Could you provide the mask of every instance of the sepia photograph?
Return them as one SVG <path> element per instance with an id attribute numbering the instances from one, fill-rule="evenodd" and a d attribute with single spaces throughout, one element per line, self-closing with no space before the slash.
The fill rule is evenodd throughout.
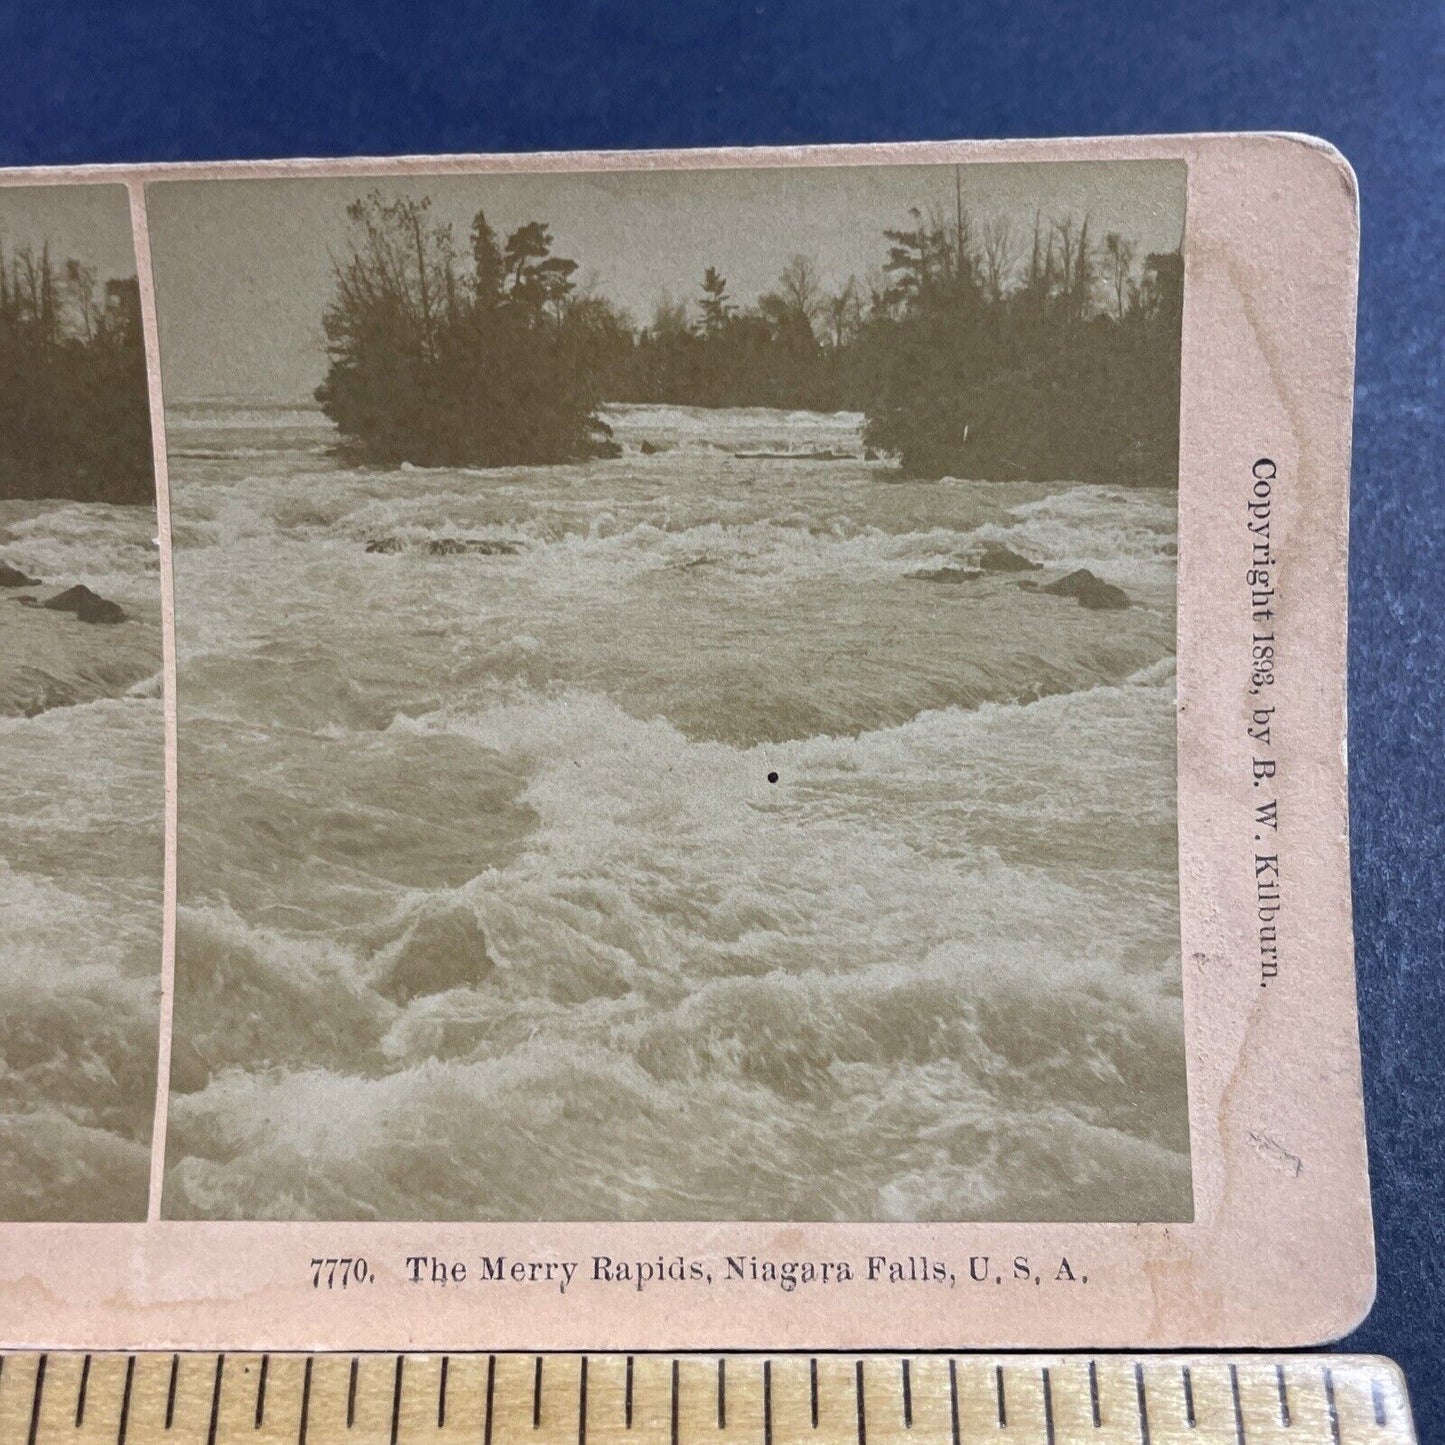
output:
<path id="1" fill-rule="evenodd" d="M 128 193 L 121 185 L 0 187 L 0 919 L 0 1219 L 23 1221 L 143 1220 L 146 1216 L 155 1089 L 162 926 L 163 772 L 162 636 L 155 489 L 146 364 Z"/>
<path id="2" fill-rule="evenodd" d="M 563 1221 L 1188 1221 L 1193 1218 L 1180 949 L 1175 654 L 1185 163 L 1172 159 L 945 165 L 846 165 L 153 181 L 148 187 L 174 549 L 178 719 L 178 909 L 163 1211 L 166 1219 Z M 130 317 L 125 267 L 109 256 L 67 261 L 29 212 L 8 257 L 0 343 L 53 346 L 68 359 L 52 406 L 81 439 L 0 445 L 6 563 L 29 589 L 5 625 L 77 635 L 23 643 L 37 663 L 6 687 L 11 886 L 36 893 L 36 947 L 79 971 L 5 1049 L 29 1124 L 143 1149 L 115 1114 L 126 1049 L 67 1033 L 71 992 L 107 1020 L 154 1018 L 152 890 L 159 881 L 158 790 L 139 788 L 141 757 L 160 765 L 153 598 L 152 514 L 102 490 L 129 486 L 126 427 L 105 427 L 113 470 L 91 455 L 88 356 Z M 72 774 L 73 818 L 31 781 L 103 732 L 117 770 Z M 30 499 L 65 460 L 66 501 Z M 79 909 L 95 913 L 90 956 L 72 947 Z M 7 989 L 39 989 L 39 963 L 5 976 Z M 76 586 L 76 608 L 55 615 L 52 592 Z M 86 627 L 106 607 L 127 626 Z"/>

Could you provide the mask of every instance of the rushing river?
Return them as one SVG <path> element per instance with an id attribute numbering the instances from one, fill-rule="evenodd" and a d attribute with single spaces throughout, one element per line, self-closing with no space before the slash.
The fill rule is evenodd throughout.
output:
<path id="1" fill-rule="evenodd" d="M 155 1086 L 162 922 L 163 738 L 160 602 L 155 513 L 151 508 L 74 503 L 0 501 L 0 559 L 38 582 L 0 592 L 0 1219 L 144 1219 Z M 122 605 L 129 619 L 117 625 L 89 625 L 70 613 L 15 605 L 15 598 L 44 599 L 79 583 Z"/>
<path id="2" fill-rule="evenodd" d="M 637 407 L 608 413 L 625 455 L 581 466 L 488 471 L 347 469 L 328 454 L 334 434 L 313 410 L 211 402 L 174 407 L 169 415 L 180 681 L 180 913 L 166 1213 L 186 1217 L 466 1219 L 1183 1219 L 1191 1214 L 1180 992 L 1174 770 L 1174 494 L 1059 484 L 907 483 L 863 456 L 858 416 Z M 958 564 L 991 540 L 1044 564 L 1039 581 L 1082 566 L 1130 593 L 1130 610 L 1099 612 L 1021 588 L 1014 574 L 938 583 L 909 574 Z"/>

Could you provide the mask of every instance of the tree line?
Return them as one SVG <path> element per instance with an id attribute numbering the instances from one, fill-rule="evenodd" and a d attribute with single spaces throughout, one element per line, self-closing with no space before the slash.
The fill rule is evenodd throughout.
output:
<path id="1" fill-rule="evenodd" d="M 136 277 L 114 278 L 100 284 L 95 269 L 73 259 L 57 262 L 46 244 L 38 252 L 28 247 L 0 252 L 0 498 L 58 498 L 154 505 L 154 484 L 146 364 Z"/>
<path id="2" fill-rule="evenodd" d="M 343 448 L 365 460 L 426 465 L 494 465 L 565 462 L 616 451 L 597 412 L 609 346 L 616 343 L 611 310 L 576 294 L 576 262 L 552 255 L 553 237 L 544 222 L 529 222 L 501 241 L 480 210 L 471 225 L 469 256 L 459 254 L 451 226 L 434 222 L 427 198 L 385 200 L 376 191 L 348 206 L 348 250 L 333 263 L 333 296 L 322 318 L 331 364 L 315 396 L 342 434 Z"/>
<path id="3" fill-rule="evenodd" d="M 561 462 L 617 452 L 597 409 L 604 401 L 862 410 L 868 447 L 898 458 L 905 475 L 1054 479 L 1172 486 L 1177 470 L 1182 259 L 1177 251 L 1143 256 L 1123 234 L 1093 235 L 1089 218 L 1035 216 L 1028 232 L 1004 217 L 976 223 L 960 201 L 947 218 L 914 210 L 909 227 L 883 231 L 881 264 L 831 290 L 805 254 L 788 258 L 774 287 L 747 306 L 735 301 L 718 264 L 703 265 L 695 298 L 661 302 L 642 328 L 594 287 L 577 284 L 578 262 L 556 255 L 548 223 L 531 220 L 502 240 L 479 210 L 464 254 L 449 227 L 433 221 L 427 199 L 386 200 L 376 192 L 349 205 L 347 247 L 333 263 L 333 295 L 323 317 L 330 367 L 316 397 L 341 431 L 344 449 L 367 461 L 447 465 Z"/>

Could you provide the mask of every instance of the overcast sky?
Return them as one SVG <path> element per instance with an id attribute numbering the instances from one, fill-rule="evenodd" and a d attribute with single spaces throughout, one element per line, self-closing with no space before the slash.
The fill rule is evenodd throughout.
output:
<path id="1" fill-rule="evenodd" d="M 6 256 L 28 245 L 38 253 L 48 240 L 53 256 L 60 261 L 74 259 L 96 268 L 100 279 L 135 275 L 136 268 L 132 240 L 128 193 L 123 186 L 90 184 L 59 186 L 0 186 L 0 248 Z"/>
<path id="2" fill-rule="evenodd" d="M 718 265 L 736 302 L 747 304 L 772 285 L 790 254 L 811 255 L 829 287 L 880 264 L 886 256 L 883 228 L 907 226 L 911 206 L 954 212 L 953 166 L 874 166 L 425 177 L 160 182 L 150 185 L 147 198 L 159 312 L 163 371 L 168 401 L 221 394 L 291 398 L 307 396 L 326 373 L 320 316 L 330 293 L 330 255 L 345 246 L 345 204 L 369 190 L 430 197 L 437 220 L 451 222 L 464 253 L 473 214 L 481 207 L 500 236 L 532 218 L 550 223 L 559 253 L 579 262 L 579 277 L 595 276 L 601 290 L 644 323 L 661 296 L 694 299 L 704 266 Z M 964 201 L 973 216 L 1010 215 L 1021 238 L 1032 232 L 1034 213 L 1089 215 L 1094 236 L 1117 230 L 1135 241 L 1140 256 L 1180 246 L 1184 224 L 1185 168 L 1181 162 L 975 163 L 962 168 Z"/>

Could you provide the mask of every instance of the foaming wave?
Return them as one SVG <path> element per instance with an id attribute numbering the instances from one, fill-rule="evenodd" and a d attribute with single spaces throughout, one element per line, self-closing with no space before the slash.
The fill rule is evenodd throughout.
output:
<path id="1" fill-rule="evenodd" d="M 44 588 L 58 590 L 80 582 L 133 610 L 154 610 L 158 602 L 159 555 L 154 511 L 147 507 L 125 507 L 94 503 L 0 504 L 0 522 L 5 523 L 8 537 L 0 553 L 9 564 L 41 579 Z"/>
<path id="2" fill-rule="evenodd" d="M 691 740 L 663 720 L 640 721 L 595 694 L 517 700 L 476 715 L 397 719 L 393 731 L 463 737 L 531 767 L 523 797 L 538 819 L 517 857 L 452 890 L 402 899 L 391 920 L 367 930 L 364 956 L 322 939 L 210 932 L 197 950 L 226 994 L 191 1005 L 221 1036 L 238 1012 L 254 1018 L 268 1067 L 242 1073 L 257 1039 L 226 1037 L 232 1059 L 175 1103 L 171 1212 L 270 1217 L 566 1217 L 1108 1218 L 1121 1172 L 1142 1171 L 1140 1209 L 1178 1214 L 1188 1149 L 1173 1101 L 1181 1067 L 1176 912 L 1169 869 L 1151 864 L 1173 827 L 1167 800 L 1147 801 L 1168 747 L 1123 753 L 1117 738 L 1173 699 L 1164 679 L 1015 707 L 931 713 L 877 733 L 747 749 Z M 1082 730 L 1099 750 L 1087 799 L 1036 776 L 1021 789 L 1041 810 L 1011 835 L 1005 821 L 1020 810 L 1019 762 Z M 1138 855 L 1100 858 L 1087 837 L 1127 797 Z M 941 758 L 970 760 L 968 803 L 937 788 Z M 1118 918 L 1119 877 L 1134 889 L 1129 918 Z M 417 1117 L 429 1120 L 427 1146 L 406 1143 Z M 293 1021 L 326 1017 L 327 1042 Z"/>
<path id="3" fill-rule="evenodd" d="M 149 1168 L 149 1133 L 155 1074 L 159 901 L 115 878 L 107 879 L 103 861 L 95 878 L 66 886 L 0 863 L 0 896 L 5 899 L 6 937 L 0 959 L 0 1104 L 7 1125 L 0 1136 L 0 1215 L 8 1219 L 103 1219 L 144 1217 Z M 14 838 L 7 818 L 0 831 Z"/>
<path id="4" fill-rule="evenodd" d="M 826 451 L 862 456 L 863 413 L 852 412 L 823 413 L 758 407 L 728 408 L 612 404 L 602 409 L 602 419 L 612 428 L 614 439 L 628 451 L 638 450 L 644 441 L 660 447 L 709 452 L 769 451 L 803 453 Z"/>
<path id="5" fill-rule="evenodd" d="M 145 1219 L 148 1201 L 150 1150 L 146 1143 L 85 1124 L 54 1109 L 43 1107 L 33 1112 L 7 1111 L 6 1128 L 0 1138 L 0 1205 L 7 1221 L 131 1221 Z"/>
<path id="6" fill-rule="evenodd" d="M 1133 489 L 1125 491 L 1094 485 L 1079 485 L 1013 506 L 1011 523 L 987 525 L 979 531 L 982 538 L 1005 543 L 1034 560 L 1065 571 L 1086 566 L 1120 585 L 1172 590 L 1176 579 L 1177 493 L 1166 489 Z"/>

